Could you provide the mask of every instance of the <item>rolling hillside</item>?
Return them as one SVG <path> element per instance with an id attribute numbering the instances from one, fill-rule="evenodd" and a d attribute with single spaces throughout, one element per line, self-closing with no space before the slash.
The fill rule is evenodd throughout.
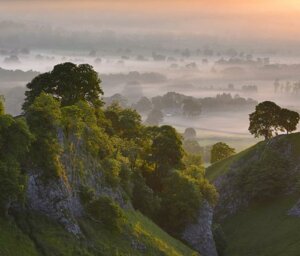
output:
<path id="1" fill-rule="evenodd" d="M 215 164 L 211 166 L 207 169 L 207 175 L 208 179 L 214 182 L 220 194 L 220 200 L 215 210 L 216 219 L 221 225 L 227 244 L 223 254 L 233 256 L 250 256 L 254 255 L 261 256 L 295 256 L 299 255 L 300 247 L 300 228 L 299 207 L 297 203 L 300 197 L 299 188 L 300 154 L 300 133 L 286 135 L 280 135 L 267 142 L 263 141 L 252 147 L 242 152 Z"/>

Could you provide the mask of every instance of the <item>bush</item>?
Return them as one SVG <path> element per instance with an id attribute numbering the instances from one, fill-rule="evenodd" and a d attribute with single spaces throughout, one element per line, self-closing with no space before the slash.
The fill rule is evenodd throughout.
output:
<path id="1" fill-rule="evenodd" d="M 200 189 L 195 180 L 187 176 L 182 174 L 177 171 L 174 171 L 171 176 L 165 179 L 163 186 L 164 188 L 161 194 L 162 198 L 162 202 L 159 217 L 159 222 L 162 227 L 172 234 L 176 235 L 180 234 L 186 225 L 195 221 L 196 221 L 198 215 L 198 211 L 204 198 L 202 197 Z"/>
<path id="2" fill-rule="evenodd" d="M 138 174 L 135 174 L 133 180 L 134 185 L 133 189 L 132 202 L 134 208 L 140 211 L 145 215 L 151 218 L 155 217 L 160 207 L 160 198 L 154 194 L 153 190 L 149 187 L 147 186 L 144 178 Z"/>
<path id="3" fill-rule="evenodd" d="M 112 229 L 119 231 L 123 228 L 122 227 L 125 223 L 126 218 L 124 214 L 122 209 L 109 197 L 105 196 L 101 196 L 93 200 L 86 205 L 86 209 L 89 215 L 94 219 L 103 223 L 107 228 Z"/>
<path id="4" fill-rule="evenodd" d="M 102 161 L 102 166 L 104 170 L 105 180 L 109 185 L 115 187 L 120 184 L 120 179 L 119 175 L 121 170 L 121 166 L 120 162 L 112 158 L 107 158 Z"/>

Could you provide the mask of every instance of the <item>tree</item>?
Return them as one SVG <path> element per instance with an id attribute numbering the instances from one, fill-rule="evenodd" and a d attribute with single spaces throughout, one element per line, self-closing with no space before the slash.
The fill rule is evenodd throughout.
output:
<path id="1" fill-rule="evenodd" d="M 156 165 L 156 169 L 164 170 L 166 171 L 172 168 L 179 168 L 182 163 L 183 152 L 182 143 L 180 136 L 173 127 L 165 125 L 155 129 L 155 133 L 151 149 L 152 151 L 152 160 Z"/>
<path id="2" fill-rule="evenodd" d="M 255 137 L 264 136 L 266 140 L 270 139 L 273 135 L 274 131 L 276 133 L 279 127 L 279 117 L 281 110 L 281 108 L 273 102 L 269 101 L 266 101 L 261 103 L 256 106 L 255 112 L 251 113 L 249 117 L 250 117 L 250 124 L 249 129 L 250 133 L 255 135 Z"/>
<path id="3" fill-rule="evenodd" d="M 279 131 L 285 131 L 289 133 L 297 129 L 297 124 L 299 123 L 300 117 L 297 112 L 282 108 L 277 105 L 274 102 L 266 101 L 261 103 L 256 106 L 256 110 L 250 116 L 250 124 L 249 129 L 250 133 L 255 135 L 255 137 L 264 136 L 266 141 L 267 140 L 273 137 L 273 132 L 277 135 Z"/>
<path id="4" fill-rule="evenodd" d="M 192 116 L 198 116 L 200 115 L 202 110 L 201 105 L 200 103 L 191 98 L 189 99 L 184 100 L 183 105 L 183 111 L 184 115 L 191 117 Z"/>
<path id="5" fill-rule="evenodd" d="M 216 203 L 218 195 L 215 188 L 204 176 L 204 171 L 196 167 L 191 167 L 183 173 L 182 171 L 172 171 L 169 176 L 163 180 L 163 189 L 161 193 L 162 200 L 158 218 L 160 225 L 169 232 L 175 235 L 181 235 L 184 228 L 188 225 L 196 221 L 202 204 L 205 201 L 212 205 Z"/>
<path id="6" fill-rule="evenodd" d="M 161 110 L 154 108 L 156 109 L 154 109 L 149 113 L 147 118 L 145 122 L 146 124 L 151 125 L 159 125 L 163 120 L 163 114 Z"/>
<path id="7" fill-rule="evenodd" d="M 136 139 L 140 138 L 141 134 L 141 127 L 142 129 L 141 118 L 139 114 L 138 114 L 136 110 L 125 108 L 120 107 L 118 103 L 114 103 L 105 110 L 105 115 L 106 117 L 111 123 L 110 131 L 111 135 L 117 135 L 121 137 L 121 138 L 130 139 Z"/>
<path id="8" fill-rule="evenodd" d="M 59 127 L 61 123 L 61 115 L 60 102 L 49 95 L 43 92 L 38 96 L 30 106 L 27 111 L 26 116 L 28 124 L 30 128 L 36 139 L 32 145 L 30 153 L 30 156 L 37 170 L 42 170 L 43 178 L 56 178 L 64 176 L 64 171 L 62 165 L 60 161 L 60 157 L 62 149 L 59 143 L 58 139 Z"/>
<path id="9" fill-rule="evenodd" d="M 100 87 L 101 81 L 98 76 L 97 72 L 93 70 L 93 67 L 87 64 L 76 65 L 72 63 L 64 63 L 55 66 L 51 72 L 41 74 L 34 78 L 31 82 L 27 84 L 28 91 L 25 92 L 26 97 L 23 106 L 23 110 L 27 110 L 37 97 L 43 92 L 50 94 L 61 102 L 62 106 L 72 105 L 81 100 L 85 100 L 94 106 L 101 106 L 102 102 L 99 97 L 104 93 Z"/>
<path id="10" fill-rule="evenodd" d="M 225 143 L 221 142 L 214 144 L 211 151 L 211 163 L 215 163 L 216 162 L 224 159 L 234 154 L 235 154 L 235 149 L 230 147 Z"/>
<path id="11" fill-rule="evenodd" d="M 292 132 L 296 130 L 300 119 L 299 113 L 283 108 L 280 112 L 279 124 L 282 130 L 284 130 L 288 133 L 287 134 Z"/>
<path id="12" fill-rule="evenodd" d="M 183 135 L 184 139 L 195 139 L 197 135 L 196 130 L 193 128 L 186 128 Z"/>
<path id="13" fill-rule="evenodd" d="M 152 102 L 146 97 L 142 97 L 137 103 L 133 105 L 133 108 L 137 110 L 140 113 L 144 113 L 150 111 L 152 107 Z"/>

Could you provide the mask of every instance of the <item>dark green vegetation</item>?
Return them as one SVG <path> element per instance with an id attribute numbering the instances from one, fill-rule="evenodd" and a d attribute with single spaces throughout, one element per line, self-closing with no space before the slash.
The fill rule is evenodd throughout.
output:
<path id="1" fill-rule="evenodd" d="M 53 221 L 38 214 L 28 213 L 20 215 L 15 215 L 15 221 L 0 218 L 0 255 L 11 256 L 36 256 L 40 255 L 51 256 L 61 255 L 68 256 L 79 255 L 77 256 L 108 255 L 114 256 L 121 255 L 147 255 L 151 256 L 160 255 L 170 255 L 174 256 L 187 255 L 197 255 L 197 254 L 177 240 L 168 235 L 152 222 L 139 213 L 134 211 L 126 211 L 125 214 L 128 221 L 128 226 L 122 232 L 114 231 L 102 224 L 85 218 L 79 220 L 80 226 L 84 233 L 85 239 L 77 239 L 60 225 Z M 133 249 L 132 240 L 140 247 L 140 250 Z"/>
<path id="2" fill-rule="evenodd" d="M 83 230 L 85 236 L 85 240 L 79 240 L 75 238 L 70 234 L 61 226 L 55 222 L 38 215 L 26 216 L 26 219 L 18 219 L 18 227 L 14 221 L 7 222 L 7 219 L 0 218 L 0 223 L 1 227 L 0 234 L 0 254 L 16 256 L 22 255 L 26 256 L 43 255 L 51 256 L 62 255 L 83 255 L 87 256 L 96 255 L 113 255 L 168 255 L 172 256 L 191 255 L 198 255 L 198 254 L 180 242 L 169 235 L 148 219 L 138 212 L 130 211 L 125 213 L 128 221 L 127 228 L 120 233 L 115 232 L 99 223 L 85 219 L 79 220 L 81 229 Z M 131 241 L 134 241 L 140 249 L 133 248 Z"/>
<path id="3" fill-rule="evenodd" d="M 53 71 L 39 75 L 29 83 L 24 106 L 24 116 L 17 118 L 1 113 L 0 118 L 1 139 L 0 150 L 1 158 L 0 173 L 1 195 L 1 213 L 12 223 L 8 225 L 14 227 L 11 239 L 16 243 L 15 232 L 26 242 L 26 250 L 46 255 L 191 255 L 192 251 L 162 231 L 157 225 L 179 240 L 185 227 L 196 221 L 203 202 L 207 201 L 212 205 L 216 203 L 218 193 L 205 177 L 201 158 L 186 153 L 183 148 L 181 137 L 172 126 L 143 126 L 140 115 L 134 110 L 123 108 L 117 104 L 113 104 L 106 108 L 102 107 L 100 80 L 96 72 L 88 65 L 77 65 L 70 63 L 64 63 L 54 67 Z M 35 187 L 27 180 L 34 177 L 38 182 L 39 189 L 48 189 L 49 197 L 55 192 L 55 202 L 48 202 L 48 197 L 43 199 L 47 212 L 53 211 L 51 207 L 63 201 L 68 192 L 72 192 L 72 198 L 79 198 L 83 213 L 77 220 L 82 233 L 76 237 L 67 233 L 61 225 L 74 224 L 73 211 L 74 206 L 55 212 L 65 221 L 59 224 L 33 212 L 29 203 Z M 134 210 L 138 211 L 152 219 L 153 223 Z M 32 189 L 26 194 L 27 185 Z"/>
<path id="4" fill-rule="evenodd" d="M 296 202 L 298 198 L 291 196 L 284 196 L 265 202 L 252 204 L 248 209 L 242 211 L 236 215 L 227 219 L 222 225 L 227 241 L 228 246 L 225 255 L 236 256 L 254 256 L 252 255 L 261 256 L 295 256 L 299 255 L 300 247 L 300 221 L 299 217 L 288 216 L 287 213 Z"/>
<path id="5" fill-rule="evenodd" d="M 278 131 L 283 132 L 289 133 L 295 131 L 300 120 L 300 116 L 297 112 L 286 109 L 281 108 L 273 102 L 267 101 L 261 103 L 256 106 L 256 110 L 250 116 L 250 124 L 249 129 L 250 133 L 255 135 L 257 137 L 264 136 L 265 140 L 272 138 L 274 133 L 277 135 Z"/>
<path id="6" fill-rule="evenodd" d="M 217 218 L 221 216 L 231 207 L 238 206 L 238 211 L 218 220 L 221 224 L 226 242 L 226 248 L 222 250 L 223 255 L 250 255 L 265 255 L 263 256 L 280 255 L 295 256 L 299 255 L 300 245 L 300 221 L 299 217 L 290 216 L 288 213 L 299 199 L 299 169 L 300 139 L 300 133 L 285 135 L 278 136 L 268 141 L 264 141 L 240 153 L 218 162 L 207 169 L 207 178 L 212 181 L 223 180 L 217 188 L 220 193 L 226 190 L 229 194 L 220 197 L 218 208 L 215 214 Z M 235 202 L 242 202 L 239 206 Z"/>
<path id="7" fill-rule="evenodd" d="M 26 97 L 23 109 L 25 110 L 33 103 L 35 98 L 43 92 L 51 94 L 54 97 L 60 100 L 62 105 L 71 105 L 81 100 L 85 100 L 90 103 L 96 106 L 101 105 L 99 97 L 103 92 L 99 85 L 101 82 L 96 71 L 93 70 L 93 67 L 87 64 L 76 65 L 72 63 L 65 63 L 63 64 L 56 65 L 52 71 L 47 73 L 41 74 L 35 77 L 26 87 L 30 90 L 25 93 Z"/>
<path id="8" fill-rule="evenodd" d="M 219 161 L 229 157 L 230 156 L 234 154 L 235 154 L 235 149 L 230 147 L 225 143 L 221 142 L 220 142 L 218 143 L 217 143 L 212 146 L 211 155 L 211 162 L 212 164 Z"/>

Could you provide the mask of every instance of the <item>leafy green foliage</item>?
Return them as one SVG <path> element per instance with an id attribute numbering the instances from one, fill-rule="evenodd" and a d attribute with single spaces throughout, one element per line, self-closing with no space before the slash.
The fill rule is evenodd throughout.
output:
<path id="1" fill-rule="evenodd" d="M 111 186 L 115 187 L 120 183 L 120 179 L 119 175 L 121 170 L 121 163 L 115 159 L 111 158 L 107 158 L 102 161 L 102 164 L 104 172 L 106 182 Z"/>
<path id="2" fill-rule="evenodd" d="M 195 175 L 195 170 L 191 171 L 188 171 L 184 174 L 177 171 L 172 172 L 170 176 L 164 179 L 163 188 L 161 193 L 162 201 L 158 219 L 161 226 L 163 227 L 172 234 L 179 235 L 186 225 L 196 221 L 198 215 L 201 208 L 201 203 L 208 199 L 211 204 L 216 203 L 217 193 L 213 186 L 208 183 L 204 178 L 202 173 L 200 172 Z M 194 176 L 190 176 L 191 173 Z"/>
<path id="3" fill-rule="evenodd" d="M 28 91 L 25 93 L 26 97 L 23 109 L 26 111 L 40 94 L 43 92 L 50 94 L 58 100 L 60 101 L 62 106 L 72 105 L 81 100 L 85 100 L 95 106 L 101 106 L 102 102 L 98 97 L 104 93 L 100 87 L 101 81 L 98 76 L 97 72 L 93 70 L 93 67 L 87 64 L 76 65 L 72 63 L 64 63 L 55 66 L 51 72 L 41 74 L 34 78 L 31 82 L 27 84 Z"/>
<path id="4" fill-rule="evenodd" d="M 202 166 L 203 162 L 202 160 L 202 156 L 201 155 L 191 154 L 186 154 L 183 158 L 183 162 L 187 167 L 190 166 L 194 165 L 196 166 L 200 166 L 198 167 Z"/>
<path id="5" fill-rule="evenodd" d="M 277 105 L 274 102 L 266 101 L 261 103 L 256 106 L 256 110 L 250 116 L 250 124 L 249 129 L 250 133 L 257 137 L 264 136 L 266 140 L 270 139 L 273 135 L 273 133 L 277 134 L 279 130 L 282 131 L 286 130 L 288 133 L 296 130 L 300 117 L 298 113 L 287 109 L 282 109 Z"/>
<path id="6" fill-rule="evenodd" d="M 60 103 L 56 100 L 50 95 L 44 93 L 40 93 L 42 94 L 36 98 L 32 105 L 28 108 L 26 116 L 28 124 L 30 128 L 36 139 L 31 148 L 31 158 L 34 164 L 34 166 L 37 170 L 42 171 L 43 176 L 46 178 L 61 177 L 65 175 L 63 167 L 60 161 L 60 156 L 62 149 L 58 141 L 59 126 L 61 123 L 61 114 Z"/>
<path id="7" fill-rule="evenodd" d="M 102 222 L 106 227 L 110 229 L 114 229 L 120 231 L 126 220 L 126 218 L 121 208 L 109 197 L 105 196 L 100 196 L 102 197 L 98 197 L 91 201 L 86 205 L 87 212 L 95 219 Z"/>
<path id="8" fill-rule="evenodd" d="M 229 157 L 230 156 L 234 154 L 235 154 L 235 149 L 230 147 L 225 143 L 221 142 L 214 144 L 211 151 L 211 163 L 214 163 Z"/>
<path id="9" fill-rule="evenodd" d="M 159 209 L 160 209 L 160 202 L 161 200 L 159 196 L 155 194 L 153 190 L 148 186 L 147 186 L 146 182 L 143 177 L 138 174 L 135 174 L 133 182 L 134 185 L 133 190 L 132 200 L 133 206 L 147 216 L 153 219 L 154 219 L 157 214 Z"/>
<path id="10" fill-rule="evenodd" d="M 279 123 L 280 127 L 288 133 L 295 131 L 297 128 L 298 122 L 299 124 L 300 117 L 299 113 L 283 108 L 280 112 L 280 118 Z"/>
<path id="11" fill-rule="evenodd" d="M 138 139 L 141 135 L 141 118 L 140 116 L 135 110 L 131 109 L 123 109 L 117 104 L 112 104 L 112 105 L 108 107 L 105 111 L 105 115 L 107 119 L 111 122 L 111 129 L 112 130 L 108 131 L 111 135 L 115 135 L 119 136 L 124 139 Z"/>
<path id="12" fill-rule="evenodd" d="M 182 142 L 180 136 L 173 127 L 165 125 L 163 126 L 150 128 L 153 135 L 153 140 L 151 148 L 152 155 L 151 159 L 156 166 L 156 171 L 161 172 L 174 168 L 180 168 L 182 165 L 182 159 L 183 155 Z"/>
<path id="13" fill-rule="evenodd" d="M 26 179 L 25 175 L 21 174 L 21 170 L 20 168 L 21 162 L 25 160 L 25 157 L 33 138 L 32 134 L 30 132 L 28 127 L 25 122 L 23 118 L 15 119 L 9 115 L 0 115 L 0 204 L 1 214 L 7 214 L 11 204 L 16 201 L 22 201 L 24 198 Z"/>

